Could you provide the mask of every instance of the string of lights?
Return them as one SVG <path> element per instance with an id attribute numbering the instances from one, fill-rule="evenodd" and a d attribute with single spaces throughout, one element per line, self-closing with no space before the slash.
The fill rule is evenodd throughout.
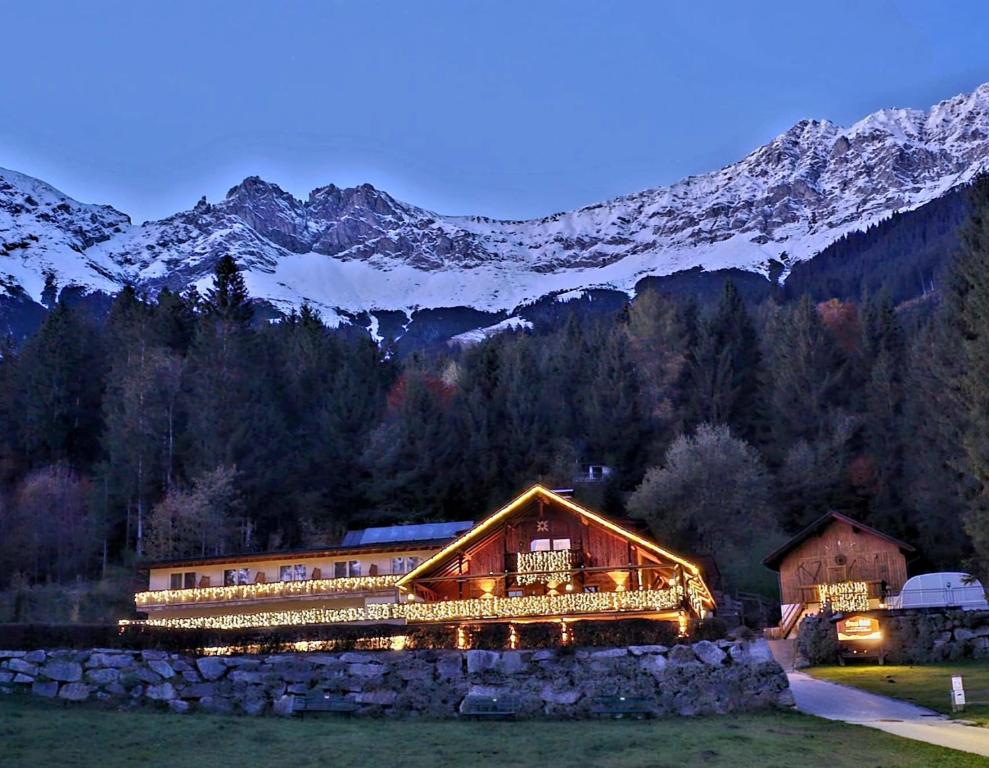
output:
<path id="1" fill-rule="evenodd" d="M 837 583 L 817 585 L 821 604 L 829 604 L 834 611 L 843 612 L 865 611 L 869 608 L 867 583 L 863 581 L 850 581 Z"/>
<path id="2" fill-rule="evenodd" d="M 310 596 L 382 590 L 394 587 L 401 574 L 388 574 L 384 575 L 260 583 L 245 585 L 223 586 L 173 590 L 161 590 L 140 592 L 135 595 L 135 602 L 138 609 L 149 607 L 286 597 Z"/>
<path id="3" fill-rule="evenodd" d="M 573 562 L 573 553 L 569 550 L 551 550 L 545 551 L 519 552 L 517 556 L 517 569 L 516 582 L 520 585 L 554 582 L 558 583 L 570 580 Z"/>
<path id="4" fill-rule="evenodd" d="M 579 593 L 515 597 L 496 597 L 425 603 L 380 603 L 342 609 L 316 608 L 299 610 L 180 618 L 152 618 L 142 621 L 122 621 L 121 624 L 142 624 L 148 626 L 193 629 L 242 629 L 266 627 L 377 621 L 404 620 L 411 622 L 429 622 L 455 620 L 475 620 L 493 618 L 526 618 L 546 616 L 562 616 L 627 611 L 659 611 L 675 609 L 681 606 L 685 594 L 678 584 L 667 589 L 617 592 Z"/>

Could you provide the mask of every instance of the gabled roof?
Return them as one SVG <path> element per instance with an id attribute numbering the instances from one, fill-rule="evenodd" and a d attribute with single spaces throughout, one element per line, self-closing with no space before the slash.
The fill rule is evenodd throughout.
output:
<path id="1" fill-rule="evenodd" d="M 696 565 L 672 553 L 634 532 L 620 526 L 611 520 L 584 508 L 569 499 L 551 491 L 540 485 L 535 485 L 505 506 L 483 520 L 404 576 L 396 584 L 400 588 L 429 572 L 432 567 L 484 535 L 484 533 L 505 520 L 527 503 L 538 497 L 559 504 L 587 520 L 596 523 L 629 540 L 646 550 L 682 566 L 690 573 L 700 577 L 700 570 Z"/>
<path id="2" fill-rule="evenodd" d="M 778 572 L 781 562 L 787 554 L 811 536 L 819 532 L 835 521 L 843 522 L 859 530 L 884 539 L 898 546 L 901 550 L 909 552 L 914 551 L 914 547 L 898 539 L 853 519 L 839 512 L 832 510 L 823 515 L 793 537 L 763 560 L 764 565 Z"/>

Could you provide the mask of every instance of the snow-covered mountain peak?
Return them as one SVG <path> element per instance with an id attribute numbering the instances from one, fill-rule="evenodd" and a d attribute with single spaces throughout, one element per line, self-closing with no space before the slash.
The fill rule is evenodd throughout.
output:
<path id="1" fill-rule="evenodd" d="M 327 314 L 465 306 L 501 313 L 550 294 L 604 286 L 630 292 L 641 278 L 699 267 L 708 270 L 735 268 L 765 275 L 811 257 L 848 232 L 865 228 L 895 212 L 918 207 L 967 182 L 989 166 L 989 82 L 972 92 L 943 101 L 929 109 L 883 109 L 845 128 L 826 120 L 802 120 L 737 162 L 715 171 L 578 209 L 526 221 L 508 221 L 479 216 L 444 216 L 397 200 L 369 184 L 344 188 L 329 183 L 302 199 L 255 175 L 233 187 L 224 199 L 137 226 L 112 208 L 79 204 L 49 186 L 20 174 L 0 172 L 0 278 L 6 286 L 19 285 L 37 298 L 45 272 L 55 272 L 60 280 L 103 291 L 129 280 L 151 290 L 207 281 L 218 257 L 229 252 L 241 263 L 253 294 L 285 309 L 309 300 Z"/>

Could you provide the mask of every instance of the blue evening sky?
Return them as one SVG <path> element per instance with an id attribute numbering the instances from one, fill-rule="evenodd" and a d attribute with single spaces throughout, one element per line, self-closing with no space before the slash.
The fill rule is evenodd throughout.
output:
<path id="1" fill-rule="evenodd" d="M 672 181 L 731 163 L 803 117 L 829 118 L 845 125 L 885 105 L 924 107 L 989 80 L 989 2 L 681 2 L 482 1 L 284 1 L 65 2 L 5 0 L 0 5 L 0 165 L 46 179 L 80 201 L 111 203 L 141 221 L 189 208 L 204 194 L 214 201 L 246 175 L 258 174 L 301 196 L 318 185 L 372 183 L 404 200 L 443 212 L 525 217 L 547 214 Z"/>

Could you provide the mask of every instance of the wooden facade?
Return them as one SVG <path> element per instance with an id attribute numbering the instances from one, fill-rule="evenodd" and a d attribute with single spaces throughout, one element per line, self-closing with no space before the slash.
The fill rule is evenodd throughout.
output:
<path id="1" fill-rule="evenodd" d="M 870 607 L 880 607 L 886 598 L 898 595 L 907 578 L 906 553 L 914 551 L 911 546 L 837 512 L 831 512 L 818 520 L 764 560 L 765 565 L 779 572 L 781 604 L 785 606 L 815 606 L 821 604 L 821 585 L 864 585 Z"/>
<path id="2" fill-rule="evenodd" d="M 661 600 L 643 613 L 674 614 L 682 609 L 699 617 L 714 609 L 714 602 L 698 568 L 641 536 L 549 490 L 536 486 L 465 534 L 400 580 L 398 586 L 407 601 L 427 604 L 460 601 L 538 597 L 573 594 L 639 593 L 645 595 L 677 592 L 682 598 L 660 611 Z"/>

